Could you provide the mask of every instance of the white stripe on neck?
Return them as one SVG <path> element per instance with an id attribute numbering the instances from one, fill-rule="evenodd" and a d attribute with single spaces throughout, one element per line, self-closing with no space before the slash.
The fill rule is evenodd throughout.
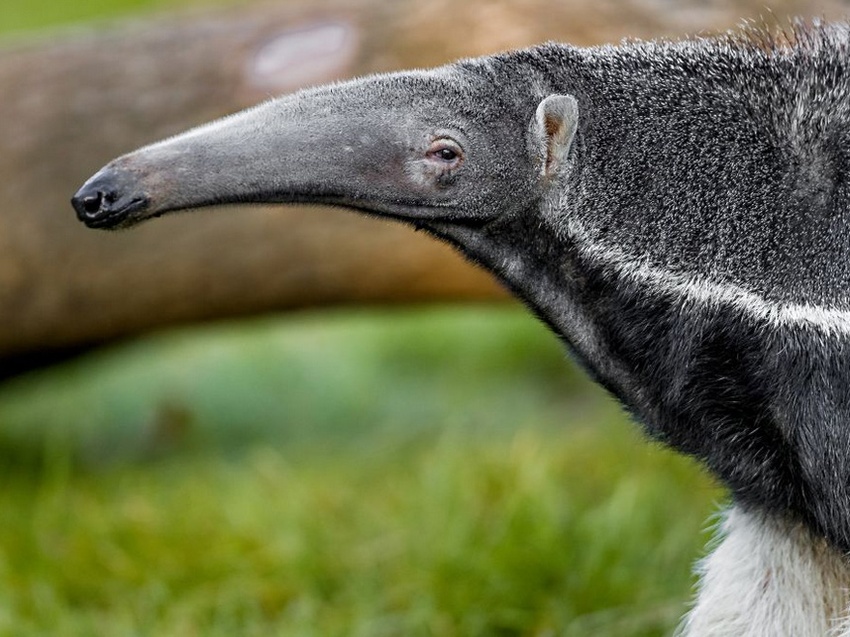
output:
<path id="1" fill-rule="evenodd" d="M 684 306 L 687 302 L 711 306 L 731 306 L 754 318 L 774 326 L 795 326 L 817 329 L 831 335 L 850 334 L 850 311 L 826 308 L 807 304 L 777 302 L 766 299 L 753 292 L 732 283 L 710 282 L 698 276 L 690 276 L 663 270 L 659 267 L 638 260 L 615 247 L 603 245 L 593 240 L 577 221 L 571 220 L 566 223 L 567 234 L 575 243 L 581 253 L 604 268 L 609 268 L 628 279 L 644 284 L 681 301 Z"/>

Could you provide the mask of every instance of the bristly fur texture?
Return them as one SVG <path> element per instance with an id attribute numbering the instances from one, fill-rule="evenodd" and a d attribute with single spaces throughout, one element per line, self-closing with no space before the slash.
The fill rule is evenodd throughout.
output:
<path id="1" fill-rule="evenodd" d="M 490 65 L 528 63 L 545 75 L 548 86 L 576 97 L 579 107 L 579 128 L 558 189 L 541 205 L 543 224 L 553 230 L 541 232 L 529 218 L 504 221 L 501 244 L 494 227 L 483 250 L 461 237 L 456 242 L 500 276 L 561 334 L 597 379 L 620 398 L 653 437 L 700 459 L 731 488 L 736 500 L 746 506 L 797 518 L 844 553 L 850 549 L 850 208 L 850 31 L 843 25 L 801 27 L 782 37 L 744 35 L 676 42 L 631 43 L 583 50 L 552 44 L 485 63 Z M 510 237 L 526 238 L 520 249 Z"/>

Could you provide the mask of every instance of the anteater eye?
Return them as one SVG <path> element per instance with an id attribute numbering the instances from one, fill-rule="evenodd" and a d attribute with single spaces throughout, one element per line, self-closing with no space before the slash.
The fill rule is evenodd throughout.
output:
<path id="1" fill-rule="evenodd" d="M 453 140 L 446 138 L 442 138 L 434 141 L 428 151 L 428 156 L 432 159 L 446 164 L 452 167 L 457 165 L 463 159 L 463 152 L 459 145 Z"/>

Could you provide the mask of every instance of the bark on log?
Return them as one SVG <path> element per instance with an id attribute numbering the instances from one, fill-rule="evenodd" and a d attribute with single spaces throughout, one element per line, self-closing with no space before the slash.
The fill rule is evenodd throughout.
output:
<path id="1" fill-rule="evenodd" d="M 112 157 L 153 140 L 277 94 L 308 85 L 365 73 L 437 64 L 456 58 L 554 39 L 584 44 L 730 28 L 744 18 L 758 18 L 770 3 L 776 21 L 790 14 L 837 16 L 843 7 L 840 2 L 573 0 L 467 0 L 395 0 L 299 0 L 170 15 L 148 20 L 56 32 L 25 42 L 7 43 L 0 53 L 0 373 L 13 357 L 109 340 L 172 323 L 323 304 L 501 298 L 504 294 L 489 278 L 463 262 L 447 248 L 404 227 L 329 209 L 281 208 L 226 209 L 163 219 L 127 233 L 105 234 L 84 229 L 74 218 L 67 199 L 87 176 Z"/>

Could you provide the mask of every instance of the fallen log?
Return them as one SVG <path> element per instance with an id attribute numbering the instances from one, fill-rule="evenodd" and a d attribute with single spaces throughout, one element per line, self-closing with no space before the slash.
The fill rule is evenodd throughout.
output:
<path id="1" fill-rule="evenodd" d="M 363 0 L 301 0 L 166 15 L 141 21 L 98 24 L 7 43 L 0 52 L 0 272 L 0 376 L 25 359 L 40 360 L 54 350 L 85 346 L 176 323 L 327 304 L 505 298 L 496 284 L 440 244 L 400 226 L 325 209 L 260 208 L 223 210 L 189 222 L 178 216 L 119 235 L 87 231 L 75 219 L 67 200 L 85 178 L 110 158 L 143 144 L 282 92 L 365 73 L 436 64 L 452 59 L 556 38 L 580 44 L 726 28 L 765 12 L 764 2 L 631 2 L 624 0 L 516 0 L 512 2 L 435 0 L 430 2 Z M 840 2 L 786 2 L 770 7 L 779 22 L 791 11 L 825 16 L 840 15 Z"/>

